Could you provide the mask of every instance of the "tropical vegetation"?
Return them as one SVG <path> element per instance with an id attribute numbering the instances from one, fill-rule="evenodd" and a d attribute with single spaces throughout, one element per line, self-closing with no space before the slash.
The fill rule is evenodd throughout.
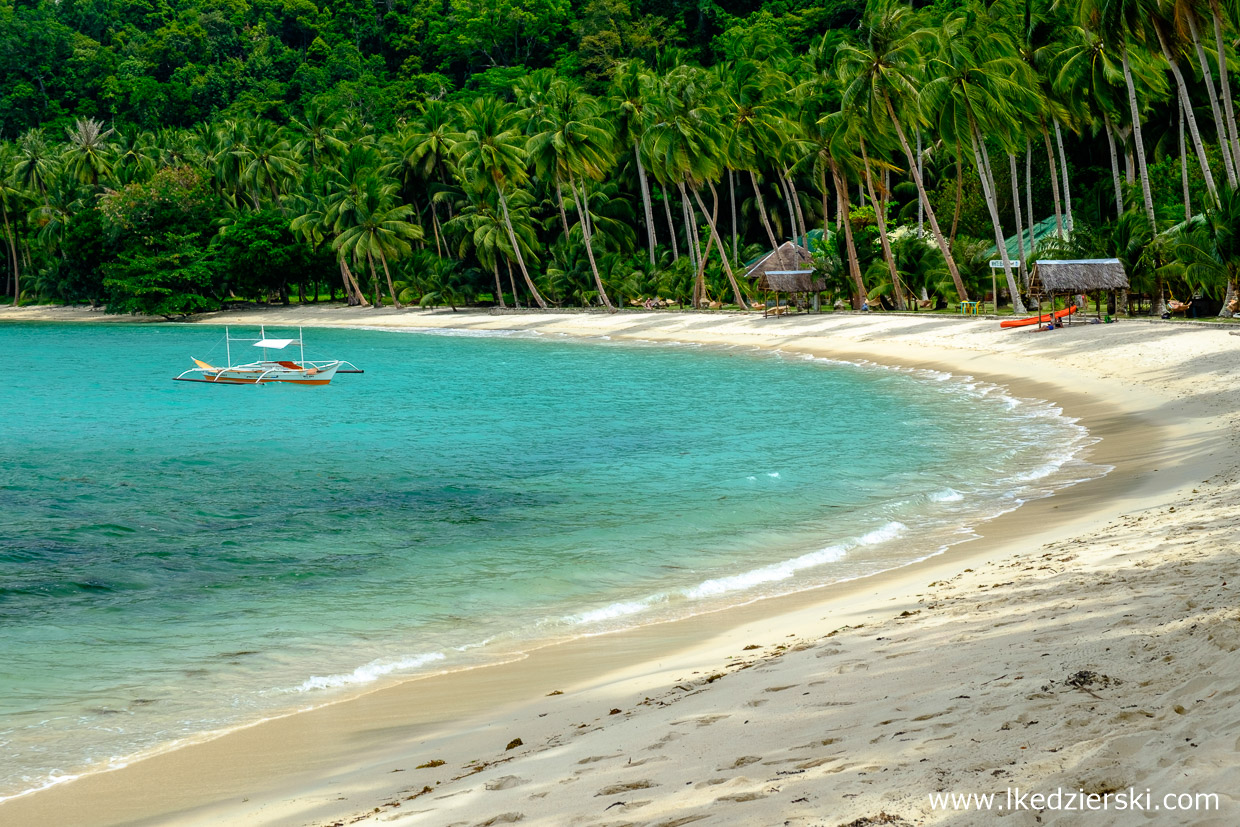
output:
<path id="1" fill-rule="evenodd" d="M 1240 8 L 1220 0 L 917 0 L 776 0 L 690 3 L 685 0 L 263 0 L 0 0 L 0 285 L 8 302 L 87 303 L 114 311 L 176 317 L 241 301 L 341 301 L 360 306 L 617 307 L 655 302 L 747 308 L 760 292 L 746 265 L 791 240 L 837 303 L 917 309 L 982 297 L 991 289 L 990 258 L 1003 262 L 999 297 L 1021 313 L 1029 296 L 1028 263 L 1040 255 L 1121 258 L 1149 313 L 1175 297 L 1229 316 L 1240 272 L 1240 128 L 1230 78 L 1240 34 Z"/>

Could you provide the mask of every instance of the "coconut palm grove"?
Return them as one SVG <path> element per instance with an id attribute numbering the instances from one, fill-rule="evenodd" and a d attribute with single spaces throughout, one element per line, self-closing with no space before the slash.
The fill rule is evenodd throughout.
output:
<path id="1" fill-rule="evenodd" d="M 383 0 L 0 0 L 0 202 L 7 301 L 78 304 L 171 318 L 246 302 L 345 302 L 365 306 L 621 307 L 633 304 L 747 308 L 762 292 L 746 274 L 752 262 L 788 241 L 801 248 L 789 261 L 814 270 L 837 305 L 926 310 L 990 294 L 994 258 L 1001 305 L 1025 311 L 1030 263 L 1037 258 L 1120 258 L 1132 284 L 1116 312 L 1163 314 L 1166 301 L 1192 301 L 1195 315 L 1232 315 L 1240 257 L 1240 126 L 1228 68 L 1236 66 L 1240 13 L 1223 0 L 1030 0 L 902 2 L 891 0 Z"/>

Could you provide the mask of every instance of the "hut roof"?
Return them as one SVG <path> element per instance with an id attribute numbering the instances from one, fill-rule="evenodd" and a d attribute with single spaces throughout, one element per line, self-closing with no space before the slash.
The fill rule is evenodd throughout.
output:
<path id="1" fill-rule="evenodd" d="M 758 288 L 785 292 L 817 292 L 825 289 L 825 280 L 812 281 L 812 259 L 802 247 L 788 241 L 781 245 L 777 250 L 764 256 L 756 261 L 745 274 L 745 278 L 758 278 Z"/>
<path id="2" fill-rule="evenodd" d="M 1034 263 L 1035 278 L 1039 280 L 1044 292 L 1085 292 L 1097 290 L 1109 290 L 1124 289 L 1128 287 L 1128 279 L 1122 263 L 1117 259 L 1038 260 Z"/>

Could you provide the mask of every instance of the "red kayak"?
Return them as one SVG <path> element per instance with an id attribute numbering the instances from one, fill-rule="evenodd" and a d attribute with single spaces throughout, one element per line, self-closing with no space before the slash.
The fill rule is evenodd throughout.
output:
<path id="1" fill-rule="evenodd" d="M 1079 309 L 1074 305 L 1067 308 L 1057 311 L 1052 314 L 1045 314 L 1037 316 L 1020 319 L 1014 319 L 1001 322 L 1001 328 L 1012 328 L 1047 323 L 1053 319 L 1057 320 L 1076 312 Z"/>

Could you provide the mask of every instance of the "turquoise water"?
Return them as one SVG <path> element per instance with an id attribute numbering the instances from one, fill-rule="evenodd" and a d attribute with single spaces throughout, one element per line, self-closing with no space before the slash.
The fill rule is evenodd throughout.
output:
<path id="1" fill-rule="evenodd" d="M 1096 471 L 1073 458 L 1089 436 L 1047 404 L 1013 399 L 999 389 L 958 378 L 743 351 L 526 337 L 339 330 L 307 330 L 308 358 L 345 358 L 367 370 L 322 388 L 213 386 L 168 381 L 195 358 L 224 360 L 222 329 L 181 325 L 85 326 L 0 325 L 0 350 L 9 369 L 0 394 L 0 753 L 0 796 L 10 795 L 196 736 L 331 699 L 364 685 L 457 665 L 488 662 L 536 642 L 647 622 L 863 575 L 926 556 L 970 535 L 971 525 Z"/>

